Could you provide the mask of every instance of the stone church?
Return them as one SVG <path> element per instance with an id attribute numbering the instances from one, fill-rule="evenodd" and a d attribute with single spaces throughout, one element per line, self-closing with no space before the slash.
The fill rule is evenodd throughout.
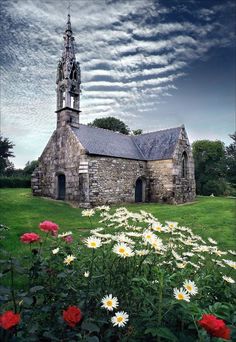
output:
<path id="1" fill-rule="evenodd" d="M 39 159 L 39 165 L 35 170 L 32 176 L 32 187 L 33 195 L 50 197 L 54 199 L 72 201 L 85 208 L 97 205 L 117 203 L 138 202 L 163 202 L 175 204 L 193 201 L 195 197 L 194 163 L 190 146 L 184 126 L 177 127 L 134 136 L 125 135 L 108 130 L 80 124 L 80 88 L 81 80 L 79 64 L 76 60 L 74 48 L 74 39 L 71 27 L 70 16 L 69 14 L 64 35 L 64 50 L 57 68 L 57 126 Z"/>

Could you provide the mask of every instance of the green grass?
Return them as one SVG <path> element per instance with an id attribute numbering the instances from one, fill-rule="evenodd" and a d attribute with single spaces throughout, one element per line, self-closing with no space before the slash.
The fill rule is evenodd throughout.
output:
<path id="1" fill-rule="evenodd" d="M 0 223 L 7 225 L 10 229 L 6 235 L 6 239 L 2 242 L 7 249 L 16 255 L 23 252 L 27 246 L 22 246 L 19 242 L 19 237 L 26 232 L 37 232 L 39 223 L 45 220 L 50 220 L 59 224 L 61 231 L 73 231 L 75 238 L 79 233 L 84 235 L 90 228 L 90 224 L 87 218 L 81 217 L 81 209 L 72 207 L 66 203 L 38 197 L 32 197 L 30 189 L 0 189 L 0 212 L 1 214 Z M 219 242 L 219 246 L 224 249 L 228 248 L 232 249 L 236 249 L 235 208 L 236 200 L 231 198 L 209 197 L 198 197 L 196 202 L 190 204 L 174 206 L 172 205 L 151 203 L 149 204 L 132 204 L 126 205 L 126 208 L 133 211 L 145 210 L 153 214 L 163 223 L 165 220 L 176 221 L 181 225 L 192 228 L 195 233 L 200 235 L 204 238 L 211 237 L 215 239 Z M 94 228 L 101 226 L 98 222 L 98 216 L 94 216 L 93 223 Z"/>

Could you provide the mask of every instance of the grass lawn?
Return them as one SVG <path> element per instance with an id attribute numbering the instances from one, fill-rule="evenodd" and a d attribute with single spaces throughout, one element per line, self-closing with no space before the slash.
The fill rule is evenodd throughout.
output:
<path id="1" fill-rule="evenodd" d="M 68 204 L 61 201 L 56 201 L 38 197 L 32 197 L 30 189 L 0 189 L 0 223 L 7 225 L 10 229 L 6 235 L 6 239 L 1 242 L 5 247 L 15 255 L 23 253 L 27 246 L 23 246 L 19 241 L 20 235 L 26 232 L 38 232 L 38 227 L 39 223 L 45 220 L 50 220 L 56 222 L 60 227 L 60 231 L 65 231 L 72 230 L 76 239 L 77 233 L 84 234 L 90 229 L 90 224 L 87 218 L 81 217 L 81 209 L 77 208 L 73 208 Z M 219 246 L 223 249 L 236 249 L 236 235 L 235 214 L 236 202 L 234 198 L 198 197 L 196 203 L 174 206 L 172 205 L 152 203 L 148 204 L 132 204 L 126 205 L 126 208 L 133 211 L 145 210 L 155 215 L 163 224 L 165 220 L 176 221 L 181 225 L 192 228 L 195 233 L 200 235 L 204 238 L 211 237 L 219 242 Z M 93 217 L 93 228 L 101 226 L 98 222 L 98 216 Z"/>

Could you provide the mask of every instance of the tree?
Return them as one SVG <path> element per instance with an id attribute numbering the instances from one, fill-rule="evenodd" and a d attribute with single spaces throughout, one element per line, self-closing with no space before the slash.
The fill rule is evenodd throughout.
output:
<path id="1" fill-rule="evenodd" d="M 107 117 L 103 118 L 100 118 L 96 119 L 91 123 L 89 123 L 90 126 L 107 129 L 110 130 L 128 135 L 130 130 L 129 129 L 127 125 L 122 121 L 114 117 Z"/>
<path id="2" fill-rule="evenodd" d="M 4 172 L 6 172 L 8 168 L 12 168 L 12 164 L 13 165 L 8 159 L 10 157 L 14 157 L 13 151 L 12 150 L 14 146 L 14 144 L 7 138 L 3 138 L 0 134 L 0 174 L 4 174 Z"/>
<path id="3" fill-rule="evenodd" d="M 30 161 L 27 162 L 23 170 L 24 174 L 27 175 L 32 175 L 33 172 L 38 165 L 38 163 L 39 165 L 38 160 L 34 160 L 30 162 Z"/>
<path id="4" fill-rule="evenodd" d="M 197 193 L 204 195 L 209 195 L 212 193 L 216 195 L 223 195 L 226 188 L 225 174 L 226 174 L 225 156 L 225 152 L 224 143 L 220 141 L 201 140 L 199 141 L 195 141 L 192 146 L 195 165 L 195 173 Z"/>
<path id="5" fill-rule="evenodd" d="M 131 134 L 132 133 L 134 135 L 139 135 L 143 133 L 143 130 L 141 129 L 135 129 L 137 130 L 132 130 Z"/>
<path id="6" fill-rule="evenodd" d="M 232 138 L 233 142 L 230 145 L 226 147 L 226 165 L 227 169 L 226 174 L 227 180 L 231 183 L 234 188 L 236 188 L 236 132 L 230 135 L 228 135 Z"/>

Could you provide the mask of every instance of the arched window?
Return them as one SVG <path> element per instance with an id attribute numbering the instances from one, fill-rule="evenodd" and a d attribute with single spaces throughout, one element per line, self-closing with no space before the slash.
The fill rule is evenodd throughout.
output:
<path id="1" fill-rule="evenodd" d="M 182 157 L 182 162 L 181 160 L 182 166 L 182 170 L 181 174 L 182 178 L 187 178 L 187 174 L 188 160 L 187 153 L 185 152 L 183 152 Z"/>
<path id="2" fill-rule="evenodd" d="M 135 201 L 136 203 L 141 202 L 145 202 L 146 183 L 146 181 L 144 177 L 140 177 L 136 180 L 135 187 Z"/>

